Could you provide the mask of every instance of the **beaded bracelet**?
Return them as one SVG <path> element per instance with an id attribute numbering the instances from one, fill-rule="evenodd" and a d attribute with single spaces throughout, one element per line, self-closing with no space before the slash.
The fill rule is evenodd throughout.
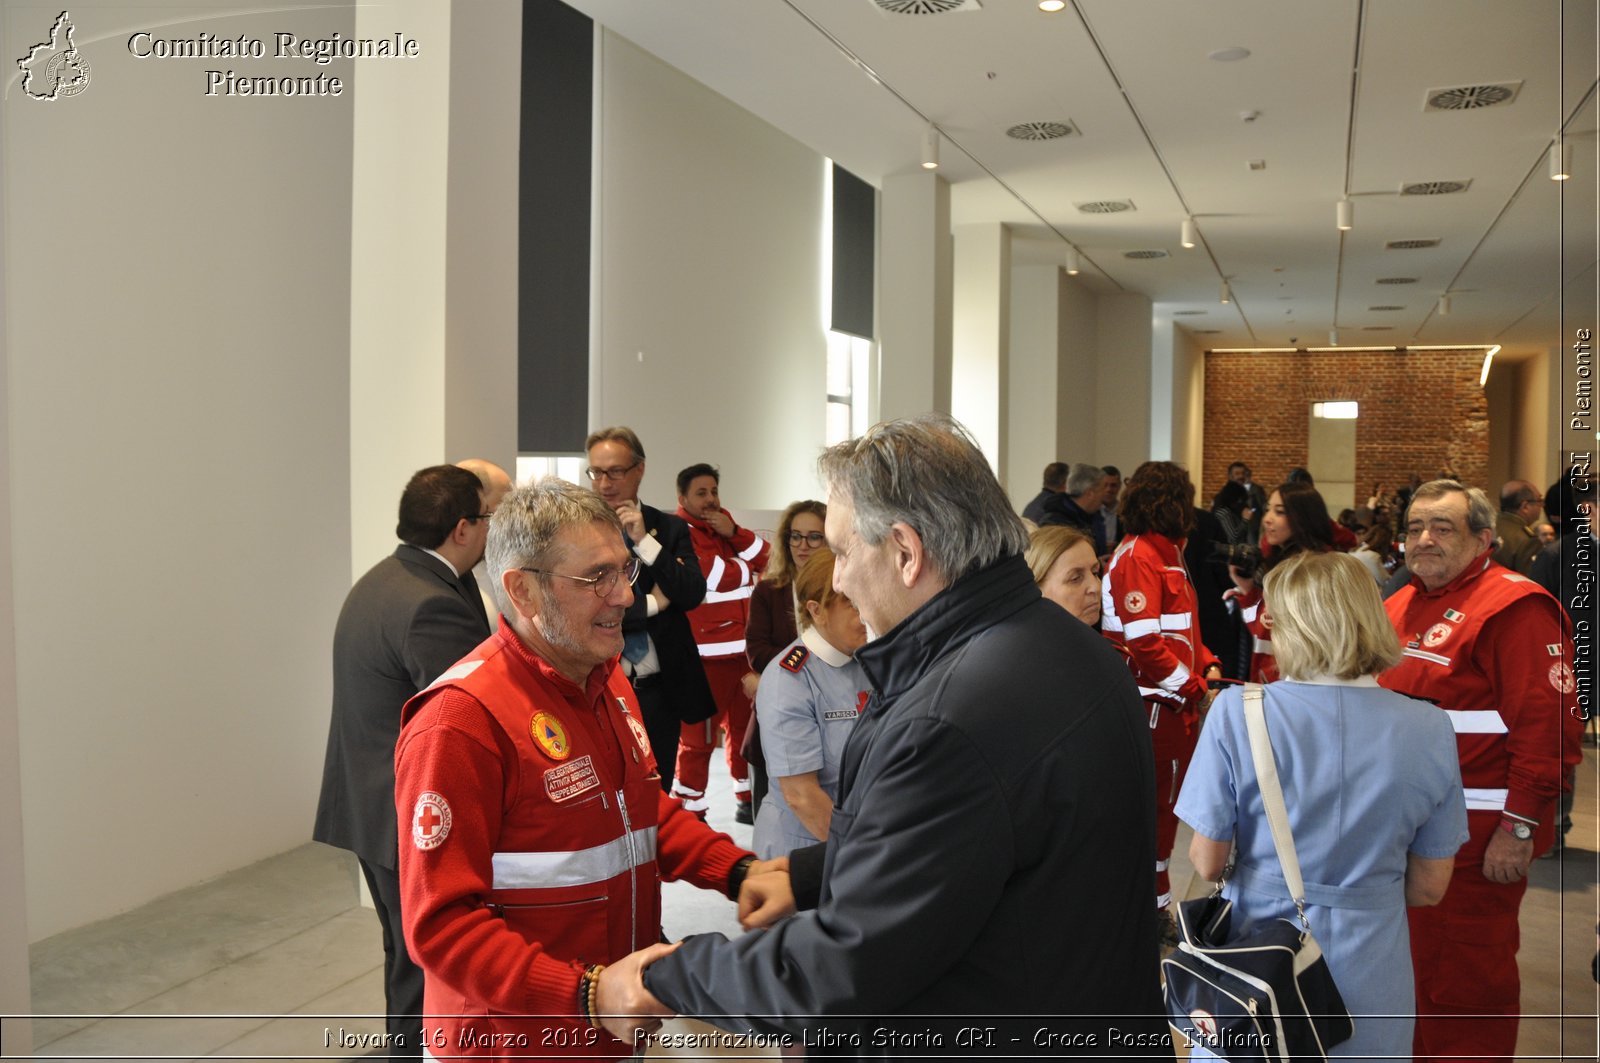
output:
<path id="1" fill-rule="evenodd" d="M 583 1016 L 589 1025 L 596 1029 L 604 1029 L 597 1011 L 598 979 L 605 966 L 601 964 L 594 964 L 585 969 L 579 988 L 579 1001 Z"/>

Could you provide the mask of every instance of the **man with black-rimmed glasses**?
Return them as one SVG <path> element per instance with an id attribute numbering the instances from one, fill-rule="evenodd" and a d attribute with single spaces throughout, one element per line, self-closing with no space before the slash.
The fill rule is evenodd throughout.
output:
<path id="1" fill-rule="evenodd" d="M 640 704 L 664 792 L 673 784 L 681 724 L 702 722 L 716 713 L 716 705 L 702 665 L 687 614 L 705 598 L 706 584 L 687 524 L 675 516 L 640 502 L 638 495 L 645 468 L 644 447 L 631 427 L 618 426 L 600 429 L 589 436 L 586 445 L 590 463 L 586 473 L 595 493 L 617 514 L 625 534 L 625 543 L 643 566 L 634 584 L 635 596 L 623 621 L 624 644 L 621 667 L 632 683 Z"/>
<path id="2" fill-rule="evenodd" d="M 401 826 L 400 877 L 407 944 L 427 975 L 424 1055 L 437 1058 L 557 1056 L 614 1059 L 633 1054 L 635 1030 L 655 1028 L 655 1020 L 602 1019 L 609 1007 L 596 982 L 605 964 L 660 942 L 660 881 L 679 879 L 736 897 L 746 875 L 769 869 L 725 836 L 713 832 L 661 791 L 632 688 L 620 670 L 624 621 L 641 567 L 613 510 L 594 494 L 556 477 L 512 490 L 497 511 L 489 533 L 488 561 L 501 622 L 498 631 L 405 705 L 395 763 L 395 807 Z"/>

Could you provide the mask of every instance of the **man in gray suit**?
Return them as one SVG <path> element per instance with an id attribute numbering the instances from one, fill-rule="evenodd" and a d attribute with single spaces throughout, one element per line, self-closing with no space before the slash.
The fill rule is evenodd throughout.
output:
<path id="1" fill-rule="evenodd" d="M 484 554 L 490 518 L 510 482 L 504 473 L 485 479 L 466 468 L 440 464 L 415 473 L 400 500 L 397 534 L 403 543 L 356 583 L 346 598 L 335 628 L 333 706 L 321 792 L 313 833 L 314 839 L 356 853 L 383 930 L 388 1043 L 392 1058 L 421 1058 L 423 975 L 407 953 L 400 914 L 393 760 L 403 704 L 491 634 L 491 624 L 471 571 Z"/>

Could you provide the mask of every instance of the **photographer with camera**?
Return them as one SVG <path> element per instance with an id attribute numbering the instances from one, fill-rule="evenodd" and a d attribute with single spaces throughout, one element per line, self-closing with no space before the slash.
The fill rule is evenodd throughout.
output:
<path id="1" fill-rule="evenodd" d="M 1286 482 L 1271 493 L 1262 521 L 1259 552 L 1253 557 L 1243 549 L 1230 559 L 1229 571 L 1237 590 L 1229 594 L 1240 609 L 1253 641 L 1249 678 L 1254 683 L 1270 683 L 1279 677 L 1271 645 L 1270 623 L 1263 619 L 1261 580 L 1276 565 L 1301 552 L 1333 552 L 1332 525 L 1324 501 L 1315 488 L 1303 482 Z"/>

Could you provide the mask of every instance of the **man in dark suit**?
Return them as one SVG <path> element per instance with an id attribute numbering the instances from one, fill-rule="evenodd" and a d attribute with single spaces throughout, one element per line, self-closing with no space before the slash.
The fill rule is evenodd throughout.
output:
<path id="1" fill-rule="evenodd" d="M 403 544 L 363 576 L 349 592 L 337 621 L 333 647 L 333 705 L 321 792 L 313 833 L 314 839 L 355 853 L 383 928 L 388 1044 L 392 1058 L 421 1058 L 423 975 L 406 950 L 400 914 L 393 762 L 403 704 L 491 634 L 491 625 L 471 570 L 483 556 L 490 517 L 505 491 L 484 488 L 477 474 L 459 466 L 441 465 L 419 470 L 406 486 L 400 502 L 397 534 Z"/>
<path id="2" fill-rule="evenodd" d="M 706 585 L 687 524 L 679 518 L 638 502 L 638 492 L 645 468 L 644 447 L 631 428 L 622 426 L 600 429 L 587 437 L 588 475 L 594 489 L 620 517 L 629 547 L 642 560 L 633 602 L 625 616 L 623 666 L 633 684 L 664 788 L 671 791 L 681 724 L 703 722 L 717 710 L 687 616 L 705 598 Z"/>

